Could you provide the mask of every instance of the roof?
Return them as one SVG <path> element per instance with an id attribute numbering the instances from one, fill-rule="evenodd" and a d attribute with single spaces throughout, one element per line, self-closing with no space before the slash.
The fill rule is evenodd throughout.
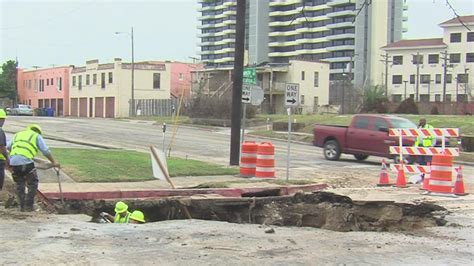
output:
<path id="1" fill-rule="evenodd" d="M 398 41 L 387 45 L 381 48 L 383 49 L 404 48 L 416 47 L 431 46 L 446 46 L 446 44 L 444 43 L 442 38 L 433 38 L 429 39 L 422 39 L 402 40 Z"/>
<path id="2" fill-rule="evenodd" d="M 461 25 L 460 20 L 464 23 L 467 24 L 474 24 L 474 15 L 471 15 L 467 16 L 462 16 L 456 17 L 441 23 L 439 26 L 456 25 Z"/>

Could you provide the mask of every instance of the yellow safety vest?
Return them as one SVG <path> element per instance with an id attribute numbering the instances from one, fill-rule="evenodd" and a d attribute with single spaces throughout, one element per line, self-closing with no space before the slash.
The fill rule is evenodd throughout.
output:
<path id="1" fill-rule="evenodd" d="M 37 139 L 39 134 L 33 131 L 28 129 L 29 130 L 22 131 L 16 134 L 15 134 L 11 150 L 11 156 L 16 155 L 21 155 L 31 160 L 35 157 L 38 152 Z"/>
<path id="2" fill-rule="evenodd" d="M 416 138 L 415 146 L 419 146 L 420 142 L 423 144 L 423 147 L 429 147 L 433 146 L 435 138 L 434 136 L 425 137 L 419 136 L 418 136 L 417 140 Z M 433 126 L 429 124 L 425 124 L 424 129 L 431 129 L 435 128 Z"/>
<path id="3" fill-rule="evenodd" d="M 115 216 L 114 223 L 129 223 L 129 219 L 131 215 L 131 213 L 127 211 L 127 215 L 125 217 L 119 216 L 121 215 L 117 213 Z"/>

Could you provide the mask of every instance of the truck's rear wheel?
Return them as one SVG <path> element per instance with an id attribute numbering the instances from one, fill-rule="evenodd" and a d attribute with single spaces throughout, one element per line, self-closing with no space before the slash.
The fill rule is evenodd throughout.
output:
<path id="1" fill-rule="evenodd" d="M 325 158 L 328 160 L 330 160 L 335 161 L 339 159 L 341 154 L 340 148 L 338 142 L 334 140 L 328 140 L 330 141 L 326 141 L 324 145 L 324 150 L 323 150 Z"/>
<path id="2" fill-rule="evenodd" d="M 367 159 L 369 156 L 369 155 L 358 154 L 354 154 L 354 156 L 358 161 L 362 161 Z"/>

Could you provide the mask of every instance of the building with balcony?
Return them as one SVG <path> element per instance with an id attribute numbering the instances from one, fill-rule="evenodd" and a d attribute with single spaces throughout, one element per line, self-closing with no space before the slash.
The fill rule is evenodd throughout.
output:
<path id="1" fill-rule="evenodd" d="M 401 39 L 402 33 L 406 28 L 403 22 L 407 20 L 404 11 L 408 9 L 405 0 L 370 1 L 370 5 L 364 5 L 365 0 L 248 0 L 246 11 L 246 62 L 251 65 L 256 65 L 268 62 L 273 63 L 287 63 L 291 60 L 300 59 L 314 61 L 323 60 L 330 63 L 331 80 L 337 80 L 341 78 L 345 69 L 350 62 L 354 67 L 354 78 L 356 85 L 373 84 L 382 84 L 382 68 L 380 47 Z M 233 65 L 234 52 L 236 0 L 201 0 L 200 17 L 200 50 L 201 60 L 209 66 L 216 67 L 227 67 Z"/>
<path id="2" fill-rule="evenodd" d="M 257 85 L 263 89 L 265 98 L 260 107 L 261 113 L 286 113 L 285 98 L 286 83 L 296 83 L 300 85 L 300 106 L 297 110 L 298 113 L 306 114 L 319 112 L 321 106 L 328 105 L 329 97 L 329 63 L 325 62 L 316 62 L 300 60 L 291 60 L 287 63 L 266 63 L 256 66 L 257 78 Z M 232 86 L 232 74 L 233 70 L 231 67 L 225 68 L 220 67 L 218 68 L 207 68 L 197 71 L 192 71 L 193 87 L 193 94 L 204 94 L 213 97 L 221 97 L 231 92 Z"/>
<path id="3" fill-rule="evenodd" d="M 80 117 L 105 117 L 109 118 L 120 117 L 127 117 L 131 115 L 131 84 L 131 63 L 122 62 L 121 58 L 116 58 L 113 63 L 99 64 L 99 60 L 91 60 L 87 61 L 85 66 L 71 68 L 70 91 L 70 115 Z M 136 114 L 145 107 L 139 104 L 148 100 L 171 99 L 171 73 L 169 63 L 157 62 L 149 61 L 151 62 L 139 62 L 135 63 L 134 80 L 134 94 Z"/>
<path id="4" fill-rule="evenodd" d="M 472 101 L 472 88 L 474 84 L 472 78 L 474 71 L 474 33 L 462 25 L 459 19 L 455 18 L 439 24 L 444 33 L 441 38 L 424 39 L 402 40 L 385 46 L 381 48 L 388 56 L 391 63 L 388 69 L 388 91 L 393 101 L 398 102 L 410 97 L 419 102 L 437 102 L 444 101 L 448 102 L 455 101 L 461 102 Z M 470 29 L 474 28 L 474 15 L 459 17 Z"/>
<path id="5" fill-rule="evenodd" d="M 66 66 L 61 66 L 59 67 L 46 68 L 27 70 L 19 69 L 17 78 L 19 102 L 25 104 L 31 105 L 33 109 L 40 108 L 53 108 L 55 116 L 65 116 L 69 115 L 69 87 L 70 67 Z"/>

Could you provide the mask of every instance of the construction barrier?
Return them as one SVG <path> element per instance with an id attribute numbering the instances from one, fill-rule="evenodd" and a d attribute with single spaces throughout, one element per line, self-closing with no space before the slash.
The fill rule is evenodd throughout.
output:
<path id="1" fill-rule="evenodd" d="M 420 155 L 437 155 L 444 154 L 452 156 L 459 156 L 460 154 L 460 149 L 458 148 L 451 148 L 433 147 L 407 147 L 391 146 L 390 149 L 390 153 L 393 154 L 398 154 L 403 153 L 401 154 Z"/>
<path id="2" fill-rule="evenodd" d="M 258 145 L 256 142 L 252 141 L 244 141 L 242 144 L 240 163 L 240 176 L 243 177 L 254 177 L 255 175 L 256 169 L 257 155 Z"/>
<path id="3" fill-rule="evenodd" d="M 430 129 L 422 128 L 413 128 L 409 129 L 399 128 L 390 128 L 389 131 L 389 136 L 415 137 L 421 136 L 422 137 L 458 137 L 459 135 L 459 129 L 457 128 L 434 128 Z"/>
<path id="4" fill-rule="evenodd" d="M 442 193 L 452 193 L 453 189 L 452 184 L 452 171 L 453 157 L 448 155 L 434 155 L 432 160 L 431 167 L 431 175 L 429 181 L 429 192 Z"/>
<path id="5" fill-rule="evenodd" d="M 258 178 L 275 178 L 275 171 L 274 167 L 275 165 L 275 161 L 274 159 L 275 149 L 271 142 L 263 142 L 258 145 L 256 165 L 256 169 L 255 176 Z"/>

